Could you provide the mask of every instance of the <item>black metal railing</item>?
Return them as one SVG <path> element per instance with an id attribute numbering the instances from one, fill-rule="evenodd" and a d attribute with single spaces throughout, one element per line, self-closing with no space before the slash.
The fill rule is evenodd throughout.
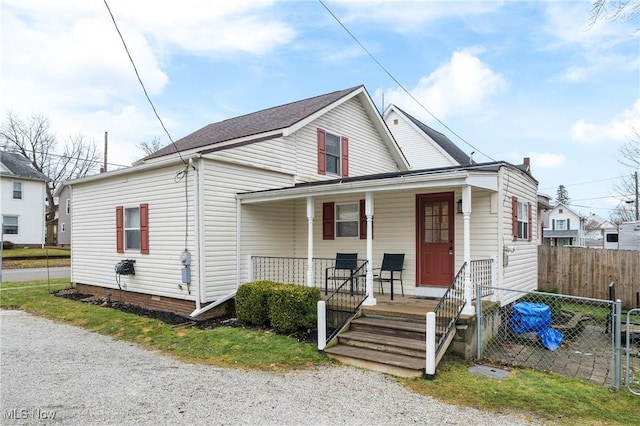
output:
<path id="1" fill-rule="evenodd" d="M 445 341 L 455 325 L 465 304 L 464 291 L 464 276 L 467 265 L 465 261 L 443 296 L 433 311 L 436 316 L 435 324 L 436 332 L 436 348 L 435 352 L 437 360 L 440 350 L 447 350 L 443 346 Z"/>
<path id="2" fill-rule="evenodd" d="M 494 259 L 490 258 L 489 259 L 473 260 L 470 263 L 470 276 L 473 289 L 473 294 L 472 299 L 474 300 L 478 298 L 476 293 L 477 285 L 479 284 L 482 291 L 479 299 L 489 296 L 494 293 L 491 287 L 497 283 L 493 283 L 493 277 Z"/>
<path id="3" fill-rule="evenodd" d="M 251 256 L 251 273 L 249 279 L 253 281 L 267 280 L 284 283 L 289 283 L 307 285 L 308 258 L 282 257 L 258 256 Z M 313 274 L 313 286 L 320 288 L 324 291 L 327 284 L 325 273 L 327 269 L 335 266 L 336 258 L 312 258 Z M 358 268 L 357 278 L 362 278 L 366 269 L 362 267 L 368 262 L 359 258 L 357 262 Z M 329 291 L 334 291 L 342 281 L 329 280 Z"/>
<path id="4" fill-rule="evenodd" d="M 351 277 L 347 277 L 325 300 L 326 318 L 326 343 L 332 340 L 336 335 L 358 311 L 363 303 L 367 298 L 365 282 L 360 283 L 359 277 L 363 277 L 368 262 L 364 261 Z"/>

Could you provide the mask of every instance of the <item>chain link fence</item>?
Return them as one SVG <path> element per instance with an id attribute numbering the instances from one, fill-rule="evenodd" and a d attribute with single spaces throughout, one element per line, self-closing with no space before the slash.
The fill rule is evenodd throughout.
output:
<path id="1" fill-rule="evenodd" d="M 500 293 L 508 298 L 517 298 L 516 302 L 500 307 L 496 304 L 478 304 L 478 336 L 477 359 L 491 364 L 507 366 L 522 366 L 544 371 L 551 371 L 568 376 L 579 378 L 618 389 L 627 381 L 636 388 L 640 388 L 640 335 L 636 340 L 631 336 L 629 352 L 625 348 L 626 341 L 622 332 L 626 318 L 620 310 L 620 305 L 611 301 L 539 292 L 530 292 L 478 285 L 477 294 Z"/>

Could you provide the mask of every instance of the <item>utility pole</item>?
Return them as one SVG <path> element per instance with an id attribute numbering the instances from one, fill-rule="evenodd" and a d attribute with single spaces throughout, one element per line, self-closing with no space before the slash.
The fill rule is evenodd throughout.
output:
<path id="1" fill-rule="evenodd" d="M 640 221 L 640 216 L 639 191 L 639 187 L 638 174 L 637 170 L 634 174 L 635 180 L 635 217 L 636 221 Z"/>

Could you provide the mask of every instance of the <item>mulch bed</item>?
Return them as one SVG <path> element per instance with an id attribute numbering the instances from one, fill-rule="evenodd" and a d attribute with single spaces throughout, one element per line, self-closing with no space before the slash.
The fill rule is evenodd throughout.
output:
<path id="1" fill-rule="evenodd" d="M 111 299 L 107 299 L 89 294 L 78 293 L 75 289 L 65 289 L 53 293 L 54 296 L 62 297 L 68 299 L 119 310 L 124 312 L 159 320 L 177 328 L 182 327 L 196 327 L 200 329 L 213 329 L 221 326 L 234 327 L 243 327 L 234 315 L 229 315 L 203 320 L 198 320 L 174 314 L 170 312 L 148 309 L 135 305 L 124 303 Z M 317 343 L 317 329 L 309 329 L 290 334 L 289 337 L 295 338 L 297 341 L 307 343 Z"/>

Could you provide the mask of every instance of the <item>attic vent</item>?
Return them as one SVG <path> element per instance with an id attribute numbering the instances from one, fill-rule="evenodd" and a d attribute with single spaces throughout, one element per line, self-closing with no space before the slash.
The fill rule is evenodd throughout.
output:
<path id="1" fill-rule="evenodd" d="M 563 209 L 561 209 L 563 208 L 559 209 L 559 213 L 563 213 Z"/>
<path id="2" fill-rule="evenodd" d="M 394 119 L 393 122 L 394 125 L 398 125 L 399 120 L 398 119 Z"/>

